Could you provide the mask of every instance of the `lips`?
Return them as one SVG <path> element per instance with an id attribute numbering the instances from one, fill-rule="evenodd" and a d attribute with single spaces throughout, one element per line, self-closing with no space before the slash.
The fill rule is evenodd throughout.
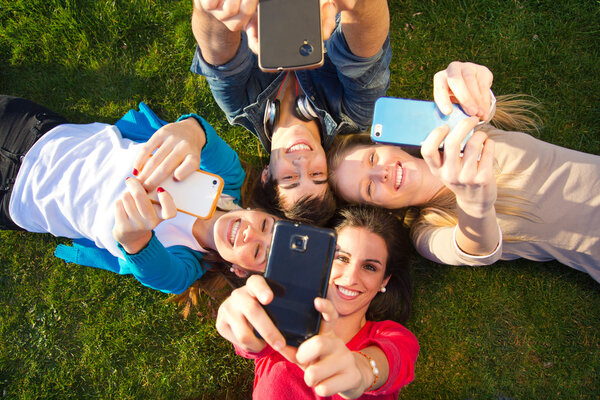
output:
<path id="1" fill-rule="evenodd" d="M 403 170 L 402 166 L 400 162 L 397 162 L 395 166 L 395 170 L 393 175 L 395 179 L 394 180 L 394 190 L 397 191 L 400 187 L 402 184 L 403 174 Z"/>
<path id="2" fill-rule="evenodd" d="M 229 242 L 232 247 L 234 246 L 235 240 L 241 224 L 241 219 L 235 219 L 230 225 L 228 231 L 227 238 Z"/>
<path id="3" fill-rule="evenodd" d="M 347 300 L 351 300 L 355 298 L 359 295 L 360 295 L 360 292 L 352 290 L 342 286 L 336 285 L 337 291 L 340 298 Z"/>
<path id="4" fill-rule="evenodd" d="M 285 152 L 287 153 L 291 153 L 303 151 L 311 151 L 313 150 L 311 146 L 309 146 L 306 142 L 302 141 L 298 142 L 287 148 Z"/>

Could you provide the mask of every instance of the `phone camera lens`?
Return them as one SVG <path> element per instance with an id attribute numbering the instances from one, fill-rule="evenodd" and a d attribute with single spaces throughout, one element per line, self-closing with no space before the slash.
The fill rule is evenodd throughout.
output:
<path id="1" fill-rule="evenodd" d="M 305 41 L 303 45 L 300 46 L 299 51 L 300 54 L 305 57 L 309 56 L 313 51 L 313 46 L 309 44 L 309 43 Z"/>
<path id="2" fill-rule="evenodd" d="M 213 180 L 212 183 L 214 185 L 218 184 L 217 183 L 217 180 Z"/>

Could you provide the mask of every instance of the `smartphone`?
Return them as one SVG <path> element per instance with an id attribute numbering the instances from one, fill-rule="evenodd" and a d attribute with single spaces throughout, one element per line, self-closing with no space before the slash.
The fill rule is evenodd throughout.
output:
<path id="1" fill-rule="evenodd" d="M 337 235 L 335 230 L 285 221 L 277 221 L 274 228 L 270 251 L 264 276 L 274 294 L 273 301 L 264 307 L 271 319 L 286 339 L 287 343 L 292 346 L 298 346 L 305 340 L 318 333 L 322 315 L 314 308 L 314 298 L 319 297 L 326 297 L 330 273 L 336 246 Z"/>
<path id="2" fill-rule="evenodd" d="M 405 146 L 420 147 L 431 131 L 446 123 L 452 130 L 462 119 L 470 117 L 458 105 L 454 104 L 454 111 L 449 115 L 444 115 L 438 108 L 434 102 L 401 98 L 387 97 L 381 97 L 375 101 L 373 121 L 371 129 L 371 139 L 375 142 Z M 472 130 L 463 142 L 463 148 L 472 133 Z"/>
<path id="3" fill-rule="evenodd" d="M 258 30 L 259 50 L 258 59 L 260 68 L 265 71 L 278 71 L 318 67 L 323 64 L 324 51 L 321 28 L 320 0 L 259 0 L 258 7 Z"/>
<path id="4" fill-rule="evenodd" d="M 158 186 L 164 188 L 172 197 L 178 211 L 194 216 L 200 219 L 208 219 L 212 216 L 216 208 L 224 186 L 224 181 L 220 176 L 201 170 L 197 170 L 182 181 L 175 181 L 171 176 L 163 181 Z M 158 196 L 155 190 L 150 195 L 151 201 L 158 203 Z"/>

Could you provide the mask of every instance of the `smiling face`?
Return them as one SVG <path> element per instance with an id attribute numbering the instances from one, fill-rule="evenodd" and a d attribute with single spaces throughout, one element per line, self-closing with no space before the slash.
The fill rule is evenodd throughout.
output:
<path id="1" fill-rule="evenodd" d="M 414 205 L 422 204 L 432 198 L 438 188 L 424 160 L 413 157 L 397 146 L 385 145 L 370 145 L 355 147 L 347 152 L 335 171 L 334 178 L 337 193 L 348 202 L 369 204 L 391 209 Z"/>
<path id="2" fill-rule="evenodd" d="M 344 227 L 338 233 L 336 251 L 331 273 L 327 297 L 333 304 L 341 317 L 356 316 L 364 319 L 371 301 L 387 283 L 390 277 L 384 278 L 385 270 L 388 257 L 388 253 L 384 238 L 362 227 Z"/>
<path id="3" fill-rule="evenodd" d="M 226 213 L 217 220 L 214 226 L 214 237 L 216 248 L 222 258 L 247 271 L 264 272 L 270 245 L 274 224 L 277 218 L 265 212 L 254 210 L 238 210 Z"/>

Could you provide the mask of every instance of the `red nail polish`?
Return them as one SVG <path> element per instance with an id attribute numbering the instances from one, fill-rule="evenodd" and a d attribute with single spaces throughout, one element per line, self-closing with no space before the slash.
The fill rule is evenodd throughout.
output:
<path id="1" fill-rule="evenodd" d="M 174 176 L 173 175 L 173 179 L 175 182 L 179 182 L 179 180 Z"/>
<path id="2" fill-rule="evenodd" d="M 165 191 L 164 188 L 160 187 L 157 188 L 157 193 L 161 193 Z"/>
<path id="3" fill-rule="evenodd" d="M 133 171 L 133 175 L 136 176 L 137 176 L 139 172 L 138 171 L 138 170 L 134 168 Z"/>
<path id="4" fill-rule="evenodd" d="M 126 177 L 126 181 L 131 178 L 132 177 Z"/>

